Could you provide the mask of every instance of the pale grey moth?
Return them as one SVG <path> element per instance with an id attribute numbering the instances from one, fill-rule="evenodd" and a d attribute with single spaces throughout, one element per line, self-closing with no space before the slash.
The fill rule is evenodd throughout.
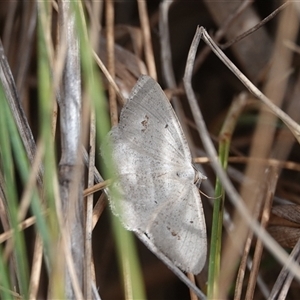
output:
<path id="1" fill-rule="evenodd" d="M 111 153 L 102 153 L 103 157 L 110 154 L 115 165 L 116 174 L 112 185 L 118 192 L 118 210 L 112 195 L 108 196 L 113 213 L 117 215 L 126 229 L 135 232 L 141 232 L 146 235 L 150 242 L 182 270 L 196 274 L 200 273 L 206 261 L 207 246 L 206 227 L 200 195 L 197 186 L 205 176 L 195 169 L 192 163 L 191 153 L 179 121 L 171 105 L 157 82 L 149 76 L 142 75 L 134 87 L 125 105 L 122 109 L 118 126 L 113 127 L 108 136 L 112 149 Z"/>

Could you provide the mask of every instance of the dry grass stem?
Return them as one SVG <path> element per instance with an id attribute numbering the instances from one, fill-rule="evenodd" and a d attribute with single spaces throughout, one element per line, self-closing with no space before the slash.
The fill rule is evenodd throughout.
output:
<path id="1" fill-rule="evenodd" d="M 300 196 L 299 178 L 300 164 L 300 115 L 299 20 L 300 4 L 293 1 L 278 3 L 248 0 L 238 1 L 142 1 L 31 1 L 25 5 L 20 1 L 0 1 L 0 128 L 0 299 L 181 299 L 299 299 Z M 105 160 L 101 152 L 109 144 L 105 138 L 111 127 L 118 124 L 119 115 L 141 73 L 149 75 L 157 81 L 165 92 L 177 115 L 192 154 L 194 166 L 208 177 L 201 184 L 201 196 L 206 222 L 209 255 L 205 266 L 198 276 L 183 273 L 140 228 L 132 236 L 110 214 L 114 165 Z M 164 155 L 164 141 L 162 137 L 158 155 Z M 137 151 L 143 151 L 145 145 L 135 144 Z M 132 160 L 131 153 L 126 153 L 126 163 Z M 146 116 L 153 114 L 150 104 Z M 170 199 L 170 211 L 176 199 Z M 148 203 L 138 203 L 146 208 Z M 128 143 L 139 139 L 135 136 Z"/>

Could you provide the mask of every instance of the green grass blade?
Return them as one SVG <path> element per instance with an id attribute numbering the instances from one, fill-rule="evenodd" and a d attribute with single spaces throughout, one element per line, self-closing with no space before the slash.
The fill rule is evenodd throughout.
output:
<path id="1" fill-rule="evenodd" d="M 101 83 L 101 78 L 96 68 L 93 60 L 92 51 L 89 41 L 87 39 L 86 29 L 81 6 L 78 2 L 74 1 L 74 7 L 76 11 L 78 31 L 80 40 L 80 44 L 83 76 L 83 81 L 92 104 L 94 107 L 97 120 L 97 137 L 99 142 L 103 141 L 110 127 L 109 117 L 107 111 L 106 98 L 103 91 Z M 113 227 L 119 255 L 119 259 L 123 276 L 125 292 L 126 297 L 133 299 L 145 299 L 144 285 L 141 279 L 142 275 L 138 261 L 133 239 L 132 233 L 125 230 L 119 222 L 113 218 Z M 112 173 L 110 168 L 104 168 L 104 174 L 106 178 L 111 178 Z M 112 165 L 109 161 L 107 165 L 112 166 Z"/>
<path id="2" fill-rule="evenodd" d="M 18 231 L 18 205 L 17 184 L 15 179 L 12 143 L 12 131 L 10 126 L 13 120 L 4 94 L 2 84 L 0 87 L 0 142 L 1 164 L 5 182 L 6 196 L 8 200 L 7 206 L 9 215 L 8 217 L 12 228 L 14 230 L 13 239 L 14 246 L 13 251 L 16 261 L 18 285 L 19 284 L 20 293 L 24 298 L 28 298 L 28 280 L 29 276 L 28 267 L 28 260 L 23 231 Z"/>
<path id="3" fill-rule="evenodd" d="M 225 194 L 219 178 L 216 179 L 215 194 L 216 199 L 214 202 L 211 244 L 209 261 L 208 284 L 208 294 L 207 292 L 208 299 L 213 299 L 218 293 L 218 280 L 220 271 L 222 236 L 224 204 Z M 233 102 L 221 130 L 219 137 L 220 142 L 218 151 L 220 164 L 226 171 L 228 163 L 228 159 L 232 135 L 234 131 L 237 121 L 246 103 L 246 99 L 245 95 L 241 95 Z"/>

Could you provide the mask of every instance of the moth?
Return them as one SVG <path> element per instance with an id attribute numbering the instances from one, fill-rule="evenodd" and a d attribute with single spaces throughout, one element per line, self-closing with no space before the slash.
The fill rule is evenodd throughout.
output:
<path id="1" fill-rule="evenodd" d="M 121 112 L 119 124 L 111 129 L 107 137 L 107 143 L 111 144 L 112 151 L 106 154 L 103 148 L 102 156 L 111 155 L 115 166 L 115 179 L 110 187 L 117 191 L 118 196 L 114 199 L 113 193 L 109 193 L 109 200 L 113 213 L 119 217 L 125 228 L 138 234 L 143 234 L 148 243 L 152 244 L 182 270 L 196 274 L 200 273 L 206 261 L 207 247 L 206 227 L 202 205 L 198 187 L 202 179 L 206 178 L 203 174 L 196 170 L 192 163 L 191 153 L 183 131 L 178 119 L 169 101 L 158 83 L 149 76 L 142 75 L 132 90 L 128 99 Z"/>

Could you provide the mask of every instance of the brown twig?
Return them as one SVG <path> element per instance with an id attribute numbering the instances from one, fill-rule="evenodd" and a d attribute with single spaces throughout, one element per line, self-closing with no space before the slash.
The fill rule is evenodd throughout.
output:
<path id="1" fill-rule="evenodd" d="M 147 10 L 147 5 L 146 1 L 141 0 L 137 0 L 138 6 L 141 25 L 143 35 L 144 45 L 144 51 L 147 65 L 149 74 L 152 78 L 156 80 L 157 79 L 157 75 L 156 71 L 155 62 L 152 46 L 151 35 L 150 31 L 149 20 Z"/>
<path id="2" fill-rule="evenodd" d="M 286 8 L 286 6 L 290 4 L 288 1 L 287 1 L 274 11 L 268 16 L 261 21 L 256 25 L 247 31 L 235 38 L 223 44 L 219 44 L 219 47 L 223 50 L 227 49 L 229 47 L 233 44 L 237 43 L 238 42 L 249 35 L 256 31 L 263 26 L 272 19 L 280 12 L 284 9 Z"/>
<path id="3" fill-rule="evenodd" d="M 240 76 L 240 72 L 218 48 L 216 44 L 211 39 L 203 27 L 198 28 L 191 46 L 187 61 L 184 79 L 184 85 L 194 118 L 205 149 L 212 161 L 212 165 L 223 185 L 231 201 L 242 216 L 244 220 L 248 224 L 258 237 L 262 239 L 265 245 L 281 263 L 285 264 L 288 258 L 286 252 L 281 248 L 277 244 L 256 221 L 253 220 L 239 195 L 227 177 L 222 168 L 218 163 L 216 151 L 211 141 L 202 115 L 198 107 L 195 95 L 191 83 L 193 65 L 198 45 L 202 37 L 202 39 L 211 46 L 213 50 L 222 60 L 236 75 L 239 74 L 239 79 L 243 81 L 243 82 L 248 81 L 244 75 Z M 227 285 L 231 280 L 227 274 L 227 279 L 223 278 L 222 284 L 220 292 L 221 297 L 226 297 Z M 257 91 L 260 98 L 270 106 L 270 100 L 264 96 L 262 98 L 262 94 L 252 83 L 246 87 L 250 90 Z M 300 279 L 300 269 L 294 264 L 290 263 L 290 270 Z M 286 120 L 295 126 L 294 121 L 284 114 Z M 271 109 L 277 112 L 278 108 L 272 104 Z M 227 270 L 232 269 L 232 265 L 226 267 L 221 267 Z"/>
<path id="4" fill-rule="evenodd" d="M 111 0 L 106 0 L 106 27 L 107 49 L 107 60 L 108 70 L 113 80 L 114 80 L 115 76 L 115 66 L 114 59 L 115 61 L 114 52 L 114 2 Z M 109 100 L 110 110 L 111 122 L 112 126 L 117 125 L 118 121 L 118 112 L 117 107 L 116 96 L 115 91 L 112 85 L 108 85 Z"/>

